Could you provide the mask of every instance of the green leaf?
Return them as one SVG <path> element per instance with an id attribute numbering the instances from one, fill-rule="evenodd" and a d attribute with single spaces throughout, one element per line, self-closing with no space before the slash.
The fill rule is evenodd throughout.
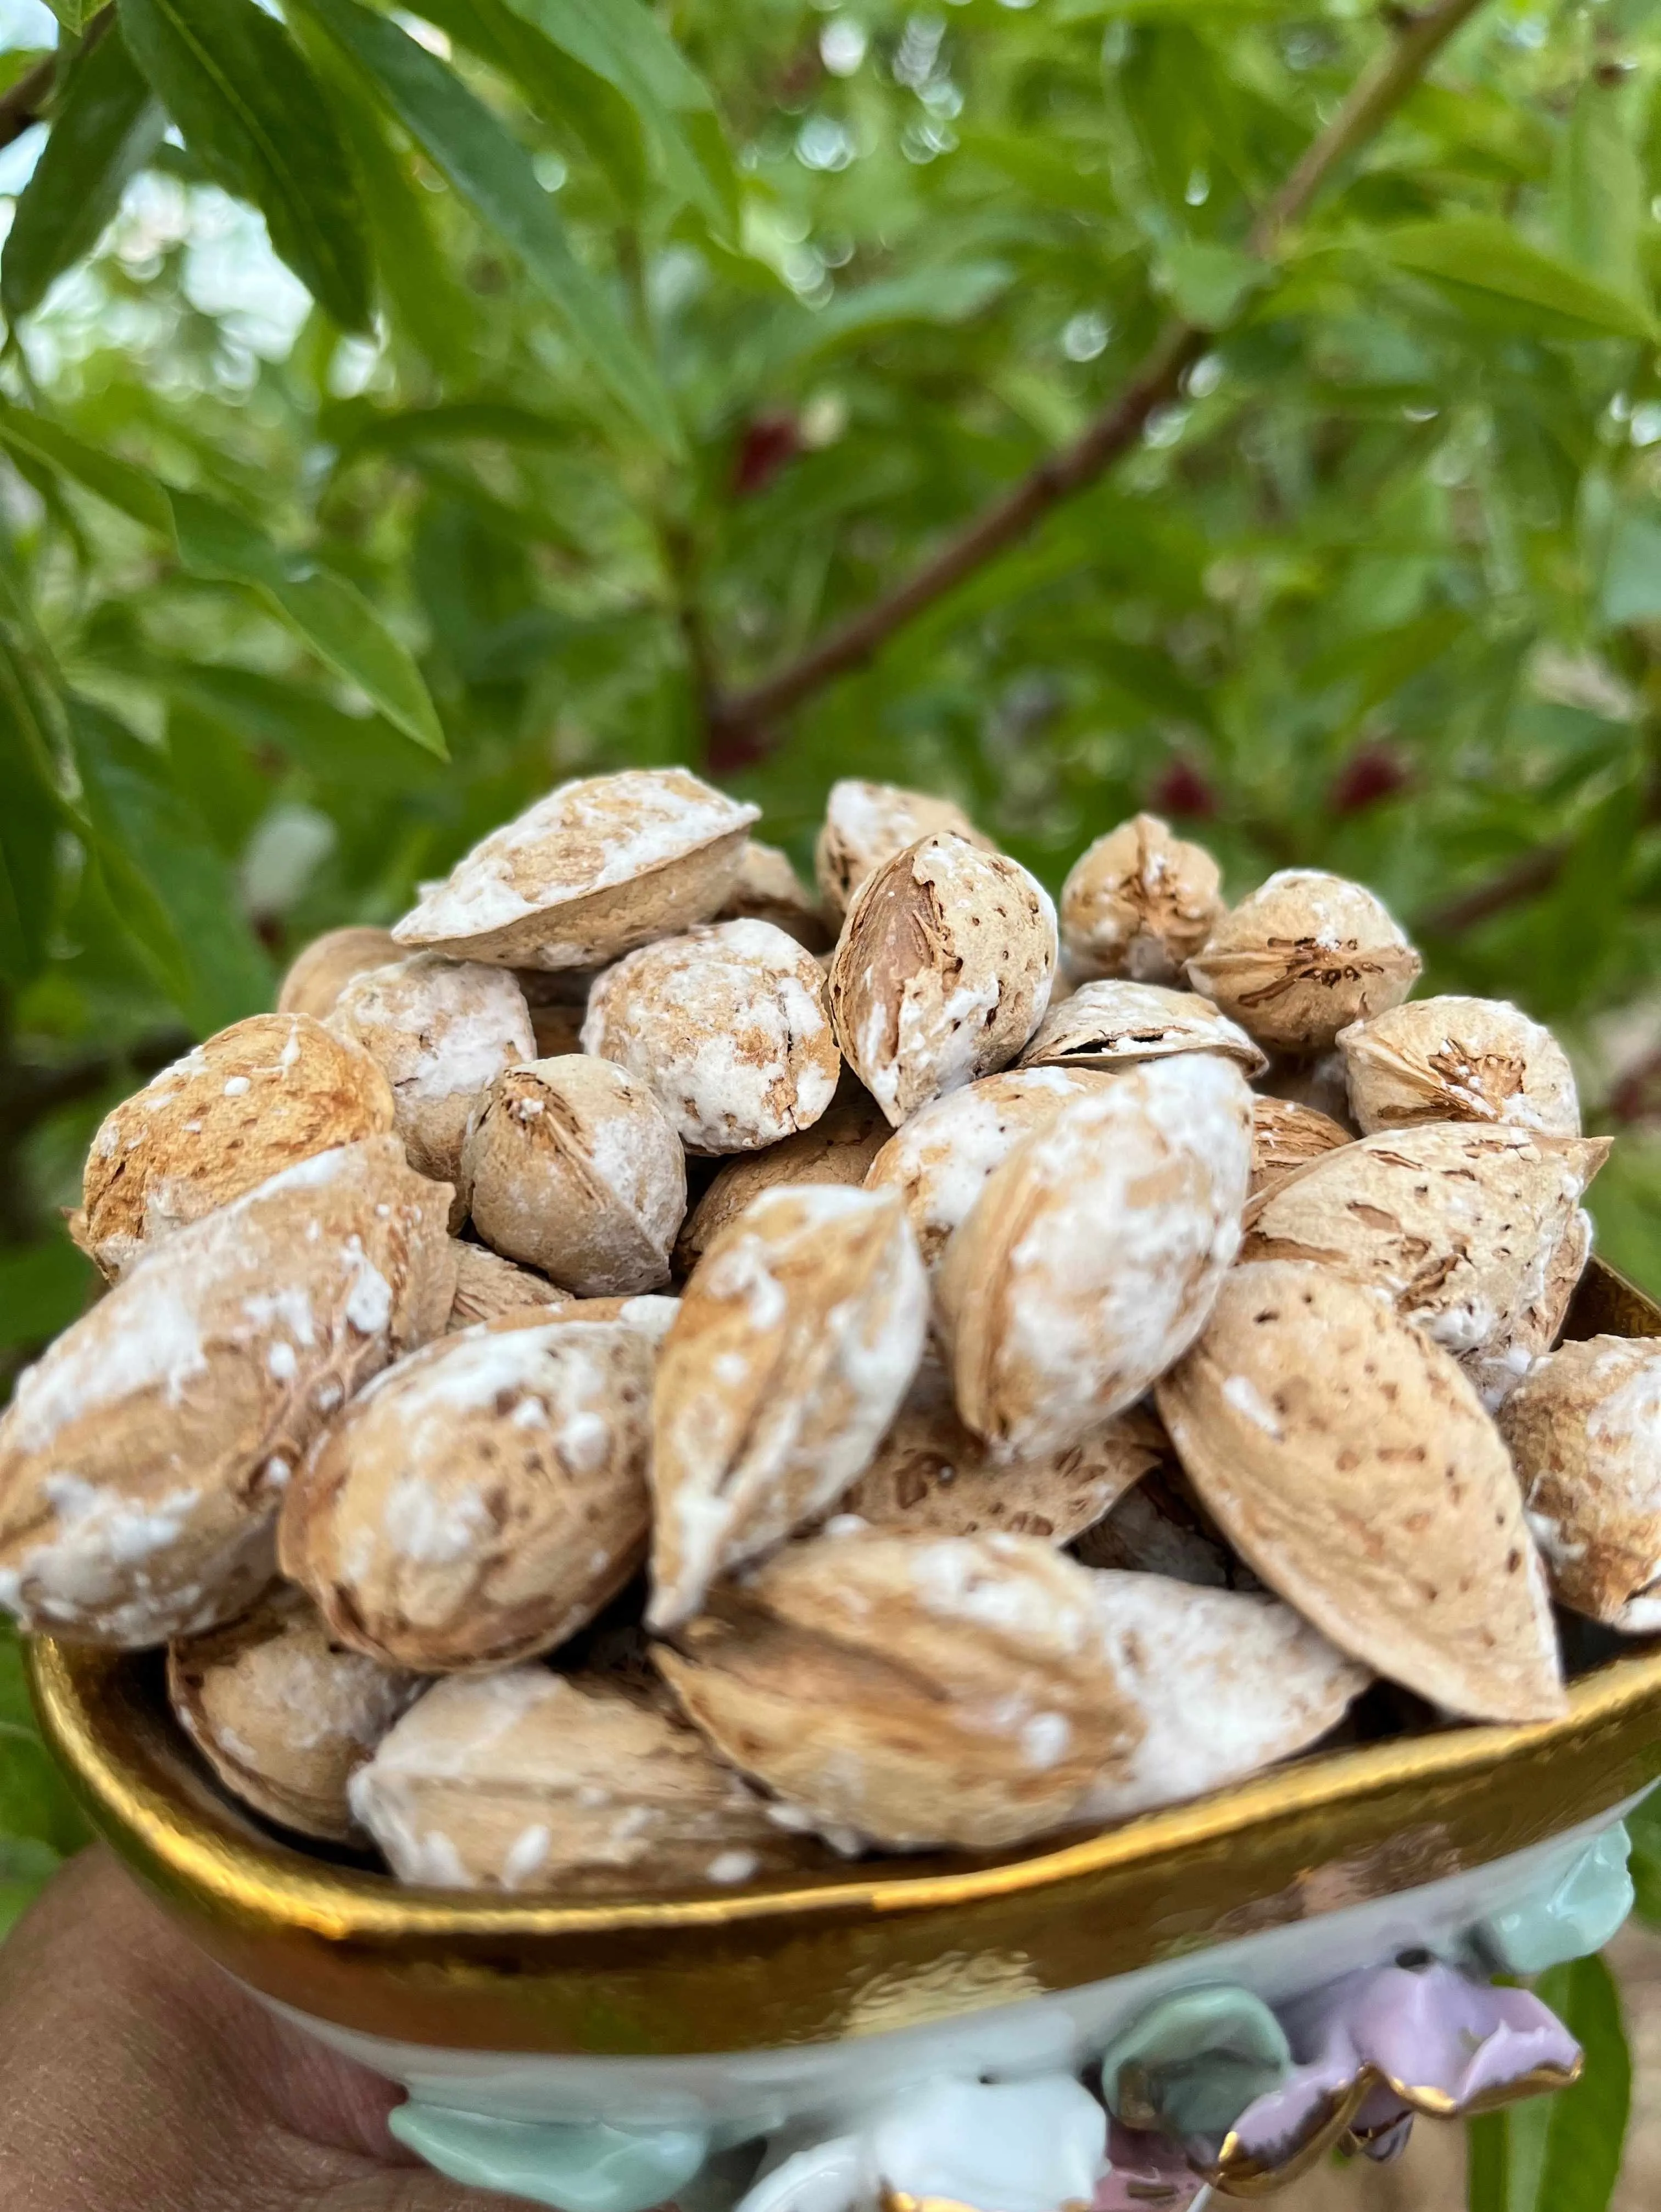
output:
<path id="1" fill-rule="evenodd" d="M 1604 1960 L 1596 1955 L 1554 1970 L 1536 1984 L 1537 1994 L 1557 2013 L 1585 2053 L 1581 2081 L 1556 2096 L 1551 2104 L 1536 2204 L 1539 2212 L 1605 2212 L 1619 2176 L 1630 2104 L 1631 2066 L 1618 1990 Z"/>
<path id="2" fill-rule="evenodd" d="M 1558 233 L 1563 259 L 1616 294 L 1649 307 L 1640 259 L 1640 242 L 1649 200 L 1639 140 L 1642 119 L 1641 87 L 1621 78 L 1608 82 L 1594 69 L 1584 77 L 1565 139 L 1558 187 Z"/>
<path id="3" fill-rule="evenodd" d="M 455 187 L 519 257 L 531 278 L 563 317 L 573 339 L 613 394 L 666 448 L 679 449 L 680 437 L 671 402 L 651 360 L 631 332 L 600 281 L 575 257 L 552 200 L 538 181 L 529 155 L 452 71 L 391 21 L 349 0 L 300 0 L 304 7 L 368 76 L 411 136 Z"/>
<path id="4" fill-rule="evenodd" d="M 1477 2117 L 1467 2124 L 1466 2212 L 1512 2212 L 1509 2193 L 1509 2115 L 1502 2111 Z"/>
<path id="5" fill-rule="evenodd" d="M 305 44 L 350 156 L 362 210 L 372 240 L 376 271 L 394 323 L 440 374 L 463 377 L 470 366 L 477 319 L 476 302 L 454 274 L 439 243 L 427 198 L 411 178 L 359 75 L 345 62 L 330 41 L 315 33 Z"/>
<path id="6" fill-rule="evenodd" d="M 341 329 L 367 331 L 371 322 L 369 256 L 345 152 L 312 72 L 282 26 L 252 0 L 119 0 L 120 24 L 136 59 L 196 155 L 226 189 L 252 202 L 264 216 L 273 246 Z"/>
<path id="7" fill-rule="evenodd" d="M 900 276 L 881 279 L 842 294 L 817 313 L 791 315 L 785 335 L 768 353 L 766 367 L 770 374 L 797 366 L 839 347 L 912 323 L 951 325 L 970 320 L 1008 289 L 1011 273 L 1005 264 L 967 261 L 922 268 Z"/>
<path id="8" fill-rule="evenodd" d="M 0 1347 L 26 1346 L 47 1342 L 84 1310 L 97 1279 L 90 1262 L 64 1236 L 0 1251 Z"/>
<path id="9" fill-rule="evenodd" d="M 306 557 L 276 547 L 237 511 L 202 495 L 165 485 L 154 477 L 94 448 L 43 416 L 0 403 L 0 441 L 39 459 L 173 543 L 185 568 L 197 577 L 240 585 L 256 592 L 323 660 L 356 686 L 409 738 L 442 758 L 446 750 L 441 726 L 415 660 L 350 583 Z"/>
<path id="10" fill-rule="evenodd" d="M 12 320 L 37 306 L 56 277 L 89 252 L 117 208 L 128 179 L 144 166 L 162 140 L 167 118 L 133 63 L 118 28 L 112 26 L 74 65 L 42 155 L 20 198 L 0 261 L 0 301 Z"/>
<path id="11" fill-rule="evenodd" d="M 73 36 L 78 37 L 105 4 L 105 0 L 47 0 L 52 14 L 65 30 Z"/>
<path id="12" fill-rule="evenodd" d="M 1603 622 L 1610 626 L 1661 618 L 1661 525 L 1642 514 L 1628 512 L 1620 518 L 1611 536 L 1600 593 L 1600 610 Z"/>
<path id="13" fill-rule="evenodd" d="M 1653 1790 L 1627 1820 L 1632 1846 L 1629 1866 L 1635 1888 L 1635 1910 L 1639 1917 L 1652 1927 L 1661 1925 L 1661 1790 Z"/>
<path id="14" fill-rule="evenodd" d="M 200 815 L 173 783 L 166 756 L 136 738 L 112 716 L 85 699 L 70 698 L 70 723 L 94 839 L 94 852 L 118 908 L 141 947 L 160 985 L 197 1034 L 208 1035 L 270 1005 L 274 981 L 270 964 L 241 912 L 231 866 L 214 847 Z"/>
<path id="15" fill-rule="evenodd" d="M 1251 294 L 1268 282 L 1273 273 L 1261 259 L 1227 245 L 1185 239 L 1171 245 L 1161 258 L 1160 283 L 1184 318 L 1203 330 L 1220 330 L 1233 321 Z"/>
<path id="16" fill-rule="evenodd" d="M 1525 241 L 1506 224 L 1492 217 L 1474 215 L 1385 228 L 1369 236 L 1368 252 L 1381 254 L 1398 269 L 1465 288 L 1537 313 L 1546 321 L 1546 334 L 1610 335 L 1652 340 L 1658 335 L 1654 319 L 1640 302 L 1626 297 Z"/>

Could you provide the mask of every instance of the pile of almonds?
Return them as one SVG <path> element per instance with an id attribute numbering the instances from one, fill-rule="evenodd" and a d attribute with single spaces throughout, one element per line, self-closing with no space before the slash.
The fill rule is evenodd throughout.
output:
<path id="1" fill-rule="evenodd" d="M 1564 1709 L 1555 1603 L 1627 1633 L 1661 1631 L 1661 1346 L 1605 1339 L 1552 1350 L 1591 1245 L 1582 1198 L 1607 1146 L 1581 1135 L 1573 1073 L 1555 1039 L 1508 1004 L 1409 996 L 1419 957 L 1369 890 L 1319 871 L 1284 871 L 1229 910 L 1213 860 L 1144 815 L 1097 841 L 1052 899 L 948 800 L 870 783 L 838 783 L 817 842 L 817 896 L 752 831 L 756 811 L 673 769 L 567 783 L 480 844 L 391 931 L 341 930 L 300 955 L 274 1012 L 214 1036 L 110 1114 L 93 1144 L 75 1231 L 110 1288 L 22 1378 L 0 1424 L 0 1601 L 30 1631 L 126 1650 L 164 1646 L 175 1713 L 227 1792 L 288 1833 L 379 1851 L 402 1881 L 458 1887 L 663 1890 L 799 1875 L 835 1850 L 996 1850 L 1187 1798 L 1335 1737 L 1446 1718 L 1535 1722 Z"/>

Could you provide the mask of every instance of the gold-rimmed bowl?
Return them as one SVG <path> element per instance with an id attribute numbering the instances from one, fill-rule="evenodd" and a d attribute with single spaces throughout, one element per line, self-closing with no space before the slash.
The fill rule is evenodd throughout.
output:
<path id="1" fill-rule="evenodd" d="M 330 1863 L 265 1832 L 216 1790 L 170 1716 L 156 1661 L 42 1641 L 31 1651 L 31 1678 L 41 1725 L 96 1828 L 209 1954 L 258 1994 L 345 2035 L 457 2053 L 695 2057 L 825 2045 L 935 2024 L 1113 1980 L 1496 1867 L 1612 1817 L 1661 1776 L 1661 1644 L 1632 1645 L 1573 1682 L 1566 1717 L 1538 1727 L 1458 1727 L 1309 1757 L 1197 1802 L 1012 1857 L 857 1863 L 811 1881 L 724 1894 L 573 1903 L 408 1889 L 355 1863 Z M 1578 1296 L 1568 1334 L 1661 1334 L 1661 1310 L 1613 1272 L 1594 1263 Z"/>

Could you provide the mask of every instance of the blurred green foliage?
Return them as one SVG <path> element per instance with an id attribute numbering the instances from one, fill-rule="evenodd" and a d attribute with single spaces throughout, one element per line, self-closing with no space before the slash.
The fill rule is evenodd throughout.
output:
<path id="1" fill-rule="evenodd" d="M 1559 1027 L 1579 1060 L 1591 1122 L 1625 1134 L 1596 1192 L 1603 1250 L 1661 1286 L 1661 19 L 1649 0 L 1488 0 L 1265 262 L 1247 249 L 1254 217 L 1407 15 L 1351 0 L 426 0 L 410 15 L 343 0 L 124 0 L 104 12 L 57 0 L 60 45 L 27 30 L 0 79 L 51 124 L 0 259 L 0 1377 L 78 1310 L 88 1284 L 58 1223 L 100 1113 L 185 1041 L 268 1003 L 283 961 L 326 926 L 390 920 L 472 839 L 563 776 L 617 763 L 716 759 L 802 861 L 830 779 L 866 773 L 951 792 L 1053 886 L 1088 839 L 1149 803 L 1213 843 L 1237 892 L 1276 865 L 1318 862 L 1373 882 L 1420 936 L 1432 987 L 1506 994 Z M 734 729 L 711 709 L 874 600 L 1110 404 L 1173 311 L 1215 333 L 1120 465 L 779 723 Z M 0 1884 L 27 1881 L 75 1832 L 1 1680 Z"/>

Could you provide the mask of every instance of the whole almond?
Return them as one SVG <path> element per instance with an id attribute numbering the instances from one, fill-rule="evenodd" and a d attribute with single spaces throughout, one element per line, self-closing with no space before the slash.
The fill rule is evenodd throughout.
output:
<path id="1" fill-rule="evenodd" d="M 718 910 L 732 885 L 747 832 L 760 810 L 733 801 L 681 768 L 625 771 L 566 783 L 480 843 L 394 927 L 399 945 L 440 948 L 453 957 L 532 969 L 593 968 L 653 939 L 682 930 Z"/>
<path id="2" fill-rule="evenodd" d="M 391 1083 L 397 1131 L 417 1171 L 460 1186 L 463 1141 L 473 1107 L 499 1074 L 537 1055 L 526 1002 L 511 971 L 481 963 L 452 963 L 433 955 L 418 956 L 358 975 L 344 987 L 327 1024 L 333 1033 L 371 1054 Z"/>
<path id="3" fill-rule="evenodd" d="M 803 1184 L 859 1185 L 889 1133 L 886 1121 L 870 1097 L 850 1081 L 842 1097 L 810 1127 L 761 1151 L 731 1157 L 724 1163 L 683 1224 L 674 1253 L 675 1271 L 682 1277 L 689 1274 L 716 1236 L 761 1194 L 775 1188 Z"/>
<path id="4" fill-rule="evenodd" d="M 1265 1191 L 1247 1210 L 1245 1258 L 1317 1261 L 1386 1290 L 1401 1312 L 1455 1354 L 1479 1353 L 1507 1339 L 1543 1292 L 1548 1272 L 1588 1183 L 1607 1155 L 1609 1140 L 1551 1138 L 1506 1125 L 1444 1121 L 1383 1133 L 1330 1152 Z"/>
<path id="5" fill-rule="evenodd" d="M 625 1067 L 649 1085 L 688 1150 L 699 1153 L 743 1152 L 771 1145 L 819 1121 L 834 1096 L 841 1067 L 825 1002 L 824 978 L 814 957 L 782 931 L 762 921 L 740 920 L 702 927 L 638 951 L 607 971 L 594 985 L 583 1030 L 584 1049 Z"/>
<path id="6" fill-rule="evenodd" d="M 949 799 L 884 783 L 844 778 L 833 785 L 815 852 L 815 876 L 824 902 L 834 917 L 840 919 L 864 880 L 886 861 L 925 836 L 938 835 L 960 837 L 987 852 L 997 849 L 957 805 Z"/>
<path id="7" fill-rule="evenodd" d="M 649 1085 L 608 1060 L 577 1054 L 512 1068 L 497 1079 L 477 1107 L 464 1146 L 463 1164 L 475 1227 L 493 1249 L 509 1258 L 533 1266 L 582 1296 L 615 1296 L 650 1291 L 668 1279 L 670 1249 L 686 1209 L 685 1156 L 677 1135 Z"/>
<path id="8" fill-rule="evenodd" d="M 1266 1047 L 1300 1055 L 1315 1055 L 1331 1048 L 1340 1029 L 1394 1007 L 1405 999 L 1422 969 L 1419 957 L 1376 896 L 1359 884 L 1317 870 L 1284 870 L 1276 873 L 1217 924 L 1204 946 L 1187 963 L 1190 981 Z"/>
<path id="9" fill-rule="evenodd" d="M 836 1511 L 877 1528 L 968 1536 L 997 1531 L 1040 1537 L 1058 1547 L 1070 1544 L 1101 1519 L 1155 1462 L 1127 1416 L 1108 1423 L 1076 1446 L 1012 1465 L 997 1462 L 956 1416 L 949 1378 L 937 1359 L 926 1356 L 906 1400 L 866 1469 L 837 1502 Z"/>
<path id="10" fill-rule="evenodd" d="M 453 1334 L 475 1324 L 525 1310 L 545 1308 L 565 1299 L 567 1292 L 542 1276 L 505 1260 L 480 1246 L 456 1240 L 457 1286 L 446 1334 Z"/>
<path id="11" fill-rule="evenodd" d="M 445 1225 L 451 1192 L 413 1173 L 396 1138 L 385 1135 L 306 1160 L 165 1242 L 21 1376 L 0 1423 L 0 1602 L 28 1630 L 122 1648 L 141 1648 L 210 1628 L 246 1608 L 274 1571 L 273 1522 L 290 1474 L 318 1430 L 380 1367 L 444 1328 L 453 1300 L 457 1267 Z"/>
<path id="12" fill-rule="evenodd" d="M 901 1401 L 919 1362 L 926 1326 L 927 1283 L 899 1200 L 888 1192 L 805 1185 L 766 1192 L 712 1242 L 690 1279 L 659 1357 L 653 1411 L 652 1626 L 670 1627 L 695 1612 L 713 1578 L 780 1543 L 792 1529 L 825 1513 L 866 1465 Z"/>
<path id="13" fill-rule="evenodd" d="M 626 1324 L 585 1325 L 524 1317 L 512 1328 L 478 1328 L 430 1345 L 381 1376 L 312 1448 L 285 1498 L 279 1530 L 282 1571 L 306 1589 L 336 1635 L 383 1663 L 429 1674 L 498 1667 L 556 1649 L 593 1617 L 634 1574 L 645 1557 L 651 1513 L 646 1474 L 652 1358 L 651 1345 Z"/>
<path id="14" fill-rule="evenodd" d="M 1218 865 L 1203 848 L 1174 836 L 1162 819 L 1140 813 L 1095 841 L 1074 865 L 1063 886 L 1060 927 L 1069 967 L 1079 978 L 1124 976 L 1151 983 L 1170 983 L 1180 975 L 1185 962 L 1202 948 L 1223 911 Z"/>
<path id="15" fill-rule="evenodd" d="M 1112 1070 L 1183 1052 L 1215 1050 L 1238 1061 L 1249 1078 L 1262 1074 L 1269 1065 L 1267 1055 L 1211 1002 L 1196 994 L 1140 981 L 1103 980 L 1082 983 L 1049 1010 L 1021 1056 L 1021 1066 L 1082 1066 Z"/>
<path id="16" fill-rule="evenodd" d="M 1134 1403 L 1199 1334 L 1237 1247 L 1251 1162 L 1251 1095 L 1237 1066 L 1216 1054 L 1187 1054 L 1131 1070 L 1069 1105 L 1015 1148 L 991 1176 L 949 1247 L 935 1282 L 961 1416 L 997 1455 L 1012 1460 L 1066 1449 Z"/>
<path id="17" fill-rule="evenodd" d="M 955 837 L 936 836 L 906 848 L 866 876 L 849 908 L 828 975 L 830 1008 L 845 1058 L 896 1127 L 930 1100 L 998 1069 L 1019 1054 L 1046 1010 L 1056 967 L 1057 939 L 1053 906 L 1041 885 L 1015 862 Z"/>
<path id="18" fill-rule="evenodd" d="M 1574 1075 L 1567 1056 L 1551 1033 L 1506 1002 L 1447 995 L 1409 1003 L 1347 1027 L 1339 1036 L 1353 1114 L 1366 1133 L 1433 1121 L 1498 1121 L 1562 1136 L 1579 1136 L 1581 1121 Z"/>
<path id="19" fill-rule="evenodd" d="M 1627 1633 L 1646 1635 L 1661 1629 L 1661 1347 L 1654 1340 L 1601 1336 L 1564 1345 L 1537 1364 L 1508 1397 L 1498 1418 L 1523 1487 L 1528 1521 L 1543 1553 L 1555 1595 L 1564 1606 Z"/>
<path id="20" fill-rule="evenodd" d="M 274 1590 L 252 1613 L 204 1636 L 173 1644 L 167 1655 L 167 1688 L 176 1717 L 227 1790 L 264 1817 L 301 1834 L 342 1844 L 364 1841 L 347 1802 L 349 1778 L 425 1686 L 421 1677 L 382 1667 L 335 1640 L 302 1593 L 286 1587 Z"/>
<path id="21" fill-rule="evenodd" d="M 400 949 L 389 931 L 368 927 L 349 927 L 325 933 L 300 951 L 285 975 L 277 997 L 276 1010 L 280 1014 L 304 1013 L 321 1021 L 331 1012 L 343 988 L 357 973 L 392 963 L 400 957 Z"/>
<path id="22" fill-rule="evenodd" d="M 803 1866 L 806 1849 L 767 1819 L 766 1805 L 682 1723 L 603 1680 L 530 1668 L 437 1684 L 393 1729 L 352 1782 L 352 1807 L 403 1881 L 427 1887 L 518 1891 L 724 1889 Z"/>
<path id="23" fill-rule="evenodd" d="M 1295 1170 L 1351 1141 L 1351 1133 L 1330 1117 L 1308 1106 L 1277 1097 L 1259 1096 L 1252 1101 L 1252 1160 L 1251 1196 L 1255 1197 Z"/>
<path id="24" fill-rule="evenodd" d="M 753 837 L 743 846 L 735 881 L 714 920 L 758 919 L 774 925 L 815 955 L 829 948 L 836 934 L 820 904 L 802 884 L 786 853 Z"/>
<path id="25" fill-rule="evenodd" d="M 784 1800 L 780 1810 L 845 1847 L 1003 1849 L 1079 1821 L 1112 1818 L 1201 1791 L 1298 1748 L 1333 1726 L 1366 1679 L 1304 1624 L 1273 1601 L 1084 1569 L 1036 1538 L 1003 1534 L 957 1538 L 871 1533 L 830 1536 L 791 1547 L 740 1585 L 724 1589 L 658 1662 L 689 1715 L 723 1754 Z"/>
<path id="26" fill-rule="evenodd" d="M 392 1129 L 396 1107 L 385 1077 L 368 1054 L 336 1037 L 306 1014 L 251 1016 L 201 1043 L 107 1114 L 95 1135 L 83 1172 L 83 1209 L 75 1225 L 77 1239 L 110 1279 L 118 1278 L 151 1245 L 232 1200 L 298 1161 Z"/>
<path id="27" fill-rule="evenodd" d="M 1565 1703 L 1546 1583 L 1506 1449 L 1458 1364 L 1397 1314 L 1385 1295 L 1325 1267 L 1278 1260 L 1231 1269 L 1203 1336 L 1156 1389 L 1159 1409 L 1201 1501 L 1257 1574 L 1343 1650 L 1451 1712 L 1478 1719 L 1531 1722 L 1561 1715 Z"/>
<path id="28" fill-rule="evenodd" d="M 926 1267 L 937 1269 L 953 1233 L 967 1218 L 988 1177 L 1022 1139 L 1049 1122 L 1065 1103 L 1095 1093 L 1104 1079 L 1098 1071 L 1045 1067 L 1006 1070 L 931 1100 L 888 1137 L 870 1165 L 865 1179 L 867 1188 L 894 1188 L 901 1198 Z"/>

